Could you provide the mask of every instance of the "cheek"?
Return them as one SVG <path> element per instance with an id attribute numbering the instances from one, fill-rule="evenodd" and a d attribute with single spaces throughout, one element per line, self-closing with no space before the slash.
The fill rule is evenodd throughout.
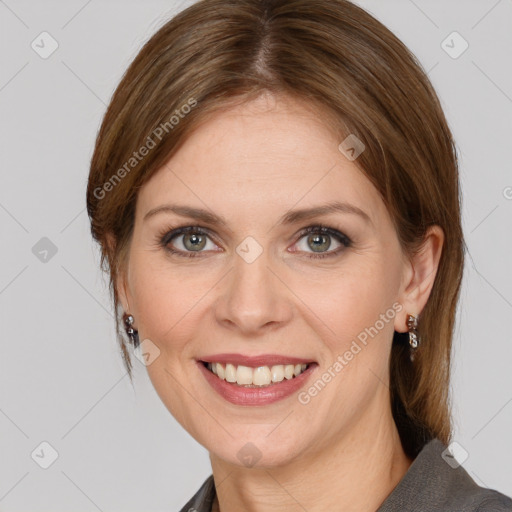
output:
<path id="1" fill-rule="evenodd" d="M 140 320 L 138 324 L 139 334 L 154 341 L 161 350 L 171 353 L 181 353 L 200 326 L 201 318 L 204 318 L 204 308 L 208 301 L 208 292 L 212 290 L 219 278 L 215 273 L 204 271 L 198 272 L 191 268 L 181 269 L 176 265 L 172 265 L 159 255 L 157 263 L 152 258 L 133 260 L 132 288 L 136 306 L 135 310 Z"/>
<path id="2" fill-rule="evenodd" d="M 304 304 L 303 312 L 318 329 L 319 336 L 329 343 L 333 349 L 342 349 L 367 328 L 372 326 L 387 312 L 391 317 L 390 309 L 395 301 L 398 288 L 397 275 L 394 268 L 384 263 L 384 258 L 374 255 L 355 255 L 338 268 L 312 273 L 304 272 L 295 279 L 293 289 Z M 392 321 L 387 321 L 384 328 L 379 321 L 378 328 L 387 333 L 393 330 Z"/>
<path id="3" fill-rule="evenodd" d="M 376 393 L 385 389 L 381 384 L 388 381 L 388 360 L 396 312 L 396 293 L 398 286 L 396 269 L 386 265 L 383 258 L 365 258 L 361 256 L 359 261 L 346 266 L 343 270 L 333 270 L 323 273 L 316 273 L 305 278 L 303 273 L 295 282 L 296 288 L 292 287 L 303 302 L 299 315 L 307 321 L 318 342 L 319 351 L 322 355 L 320 378 L 327 373 L 328 383 L 318 394 L 319 398 L 310 398 L 314 404 L 306 411 L 321 418 L 332 418 L 330 424 L 339 425 L 353 417 L 357 416 L 362 407 L 370 402 Z M 310 421 L 314 422 L 315 418 L 311 416 Z"/>

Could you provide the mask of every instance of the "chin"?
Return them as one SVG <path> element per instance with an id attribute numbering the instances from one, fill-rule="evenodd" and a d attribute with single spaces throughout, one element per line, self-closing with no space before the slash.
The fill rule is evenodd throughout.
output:
<path id="1" fill-rule="evenodd" d="M 212 440 L 202 443 L 210 453 L 210 457 L 219 458 L 230 464 L 242 467 L 259 469 L 284 466 L 292 462 L 302 452 L 306 449 L 304 435 L 293 437 L 284 432 L 278 436 L 276 431 L 272 432 L 272 428 L 265 425 L 265 428 L 257 428 L 251 436 L 250 431 L 238 436 L 232 432 L 233 438 L 226 434 L 222 439 Z"/>

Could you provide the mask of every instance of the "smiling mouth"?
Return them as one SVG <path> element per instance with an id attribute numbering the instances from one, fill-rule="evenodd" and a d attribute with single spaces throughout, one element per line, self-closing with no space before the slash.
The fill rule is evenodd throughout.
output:
<path id="1" fill-rule="evenodd" d="M 252 367 L 241 365 L 236 365 L 229 363 L 224 364 L 201 361 L 206 368 L 220 379 L 237 386 L 252 388 L 256 388 L 267 387 L 285 381 L 294 379 L 313 366 L 317 364 L 313 362 L 305 364 L 286 364 L 267 366 Z"/>

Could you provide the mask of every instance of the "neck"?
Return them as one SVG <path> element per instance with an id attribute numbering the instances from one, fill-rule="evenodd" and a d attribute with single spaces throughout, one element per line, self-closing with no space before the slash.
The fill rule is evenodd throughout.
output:
<path id="1" fill-rule="evenodd" d="M 345 512 L 375 512 L 405 474 L 412 462 L 403 450 L 395 424 L 390 411 L 376 411 L 368 417 L 366 413 L 349 432 L 329 437 L 323 445 L 295 459 L 286 466 L 248 469 L 231 464 L 211 454 L 212 469 L 217 493 L 212 512 L 236 512 L 243 510 L 250 512 L 276 512 L 284 510 L 316 512 L 328 510 L 341 510 Z"/>

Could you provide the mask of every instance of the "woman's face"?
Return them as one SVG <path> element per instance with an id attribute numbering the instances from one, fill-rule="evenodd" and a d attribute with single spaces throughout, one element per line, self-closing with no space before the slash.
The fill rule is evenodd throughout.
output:
<path id="1" fill-rule="evenodd" d="M 349 158 L 338 149 L 340 143 L 313 113 L 290 99 L 265 97 L 218 114 L 198 128 L 176 154 L 140 189 L 126 278 L 118 288 L 123 306 L 133 315 L 143 349 L 149 352 L 147 370 L 159 397 L 180 424 L 215 456 L 237 465 L 283 465 L 300 455 L 306 457 L 344 437 L 364 433 L 371 436 L 389 410 L 388 359 L 394 329 L 404 332 L 405 310 L 401 304 L 411 268 L 403 256 L 388 212 L 376 189 Z M 223 369 L 234 379 L 226 364 L 232 359 L 236 378 L 283 379 L 265 388 L 247 388 L 214 375 L 200 361 L 224 360 Z M 282 375 L 293 357 L 311 363 L 299 382 Z M 267 362 L 269 367 L 254 372 L 236 368 L 243 360 L 226 354 L 246 356 L 277 355 L 274 359 L 248 362 L 257 367 Z M 169 207 L 203 210 L 226 222 L 177 213 Z M 349 205 L 327 213 L 308 216 L 303 212 L 337 202 Z M 165 236 L 175 228 L 192 227 L 188 233 Z M 327 226 L 328 231 L 304 233 L 305 228 Z M 153 211 L 167 205 L 168 210 Z"/>

